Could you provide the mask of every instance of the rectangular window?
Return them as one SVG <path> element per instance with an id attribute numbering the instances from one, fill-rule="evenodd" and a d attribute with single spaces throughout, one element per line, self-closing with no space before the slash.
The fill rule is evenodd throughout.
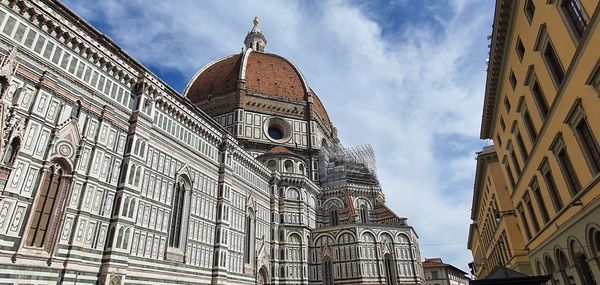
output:
<path id="1" fill-rule="evenodd" d="M 526 15 L 529 22 L 530 23 L 531 23 L 535 13 L 535 5 L 534 5 L 532 0 L 527 0 L 525 4 L 524 10 Z"/>
<path id="2" fill-rule="evenodd" d="M 85 65 L 82 60 L 79 64 L 78 69 L 77 67 L 76 77 L 81 79 L 82 78 L 85 67 Z"/>
<path id="3" fill-rule="evenodd" d="M 93 71 L 92 79 L 90 83 L 90 85 L 95 86 L 98 78 L 98 73 L 97 71 Z"/>
<path id="4" fill-rule="evenodd" d="M 98 82 L 97 89 L 99 90 L 103 90 L 103 89 L 105 82 L 105 76 L 101 75 L 100 74 L 100 78 Z"/>
<path id="5" fill-rule="evenodd" d="M 58 65 L 60 60 L 60 56 L 62 55 L 63 50 L 59 47 L 57 46 L 52 59 L 52 62 Z"/>
<path id="6" fill-rule="evenodd" d="M 542 168 L 546 168 L 542 173 L 549 193 L 552 200 L 553 205 L 556 212 L 559 212 L 564 206 L 564 205 L 560 196 L 554 179 L 551 170 L 547 164 L 547 162 L 545 162 L 546 165 Z"/>
<path id="7" fill-rule="evenodd" d="M 600 150 L 595 140 L 587 122 L 583 117 L 575 127 L 575 131 L 577 136 L 579 140 L 578 140 L 586 158 L 590 164 L 591 172 L 595 175 L 600 172 Z"/>
<path id="8" fill-rule="evenodd" d="M 515 48 L 520 61 L 522 62 L 524 56 L 525 50 L 525 48 L 520 38 L 519 39 L 518 37 L 516 46 Z"/>
<path id="9" fill-rule="evenodd" d="M 10 16 L 9 17 L 3 30 L 3 33 L 9 36 L 11 36 L 14 28 L 17 22 L 16 23 L 16 19 Z"/>
<path id="10" fill-rule="evenodd" d="M 580 191 L 581 187 L 579 180 L 572 165 L 571 161 L 565 148 L 563 146 L 556 155 L 567 184 L 572 195 L 573 196 Z"/>
<path id="11" fill-rule="evenodd" d="M 523 205 L 520 203 L 517 207 L 518 214 L 524 229 L 524 231 L 526 235 L 527 240 L 530 240 L 531 238 L 531 233 L 527 219 L 525 215 Z"/>
<path id="12" fill-rule="evenodd" d="M 90 77 L 92 70 L 92 68 L 88 66 L 87 68 L 86 66 L 86 68 L 83 80 L 85 82 L 89 82 Z"/>
<path id="13" fill-rule="evenodd" d="M 515 168 L 517 179 L 521 176 L 521 166 L 520 166 L 515 153 L 514 149 L 511 149 L 510 152 L 511 159 Z"/>
<path id="14" fill-rule="evenodd" d="M 513 71 L 511 71 L 510 74 L 509 78 L 511 86 L 513 91 L 516 89 L 517 81 L 516 77 Z M 510 109 L 509 107 L 508 109 Z"/>
<path id="15" fill-rule="evenodd" d="M 27 28 L 24 24 L 20 23 L 15 33 L 14 38 L 16 41 L 20 43 L 22 40 L 24 36 L 27 29 Z"/>
<path id="16" fill-rule="evenodd" d="M 516 139 L 517 145 L 520 151 L 522 158 L 524 162 L 527 161 L 528 155 L 528 153 L 524 144 L 524 142 L 520 132 L 517 132 L 515 136 L 516 136 Z"/>
<path id="17" fill-rule="evenodd" d="M 65 52 L 61 61 L 60 67 L 61 66 L 63 69 L 67 69 L 68 63 L 70 59 L 71 55 Z"/>
<path id="18" fill-rule="evenodd" d="M 531 89 L 531 91 L 542 116 L 540 117 L 544 118 L 547 116 L 549 109 L 547 101 L 541 88 L 537 80 L 534 80 Z"/>
<path id="19" fill-rule="evenodd" d="M 568 23 L 576 37 L 578 41 L 585 31 L 588 25 L 584 12 L 582 8 L 579 0 L 563 0 L 560 7 Z"/>
<path id="20" fill-rule="evenodd" d="M 530 114 L 526 108 L 523 113 L 523 117 L 524 123 L 526 127 L 527 131 L 532 143 L 534 143 L 537 139 L 537 132 L 535 128 L 535 126 L 531 117 Z"/>
<path id="21" fill-rule="evenodd" d="M 564 71 L 559 59 L 551 43 L 549 41 L 544 49 L 543 56 L 545 61 L 548 67 L 553 78 L 559 87 L 562 83 L 564 78 Z"/>
<path id="22" fill-rule="evenodd" d="M 31 48 L 32 45 L 37 34 L 33 29 L 30 29 L 26 37 L 26 39 L 24 45 L 27 47 Z"/>
<path id="23" fill-rule="evenodd" d="M 531 199 L 530 198 L 529 193 L 525 193 L 523 200 L 525 203 L 525 205 L 529 214 L 529 217 L 532 223 L 533 227 L 535 233 L 539 232 L 540 229 L 539 224 L 537 220 L 537 217 L 534 210 Z"/>
<path id="24" fill-rule="evenodd" d="M 531 189 L 534 194 L 535 199 L 540 211 L 544 224 L 547 224 L 549 220 L 549 216 L 547 208 L 539 188 L 538 182 L 536 177 L 535 176 L 530 184 Z"/>
<path id="25" fill-rule="evenodd" d="M 46 40 L 44 37 L 40 36 L 39 36 L 34 47 L 34 51 L 39 54 L 40 53 L 41 53 L 43 46 Z"/>
<path id="26" fill-rule="evenodd" d="M 514 179 L 512 171 L 508 162 L 505 162 L 505 169 L 507 173 L 505 174 L 508 176 L 510 184 L 513 188 L 515 185 L 515 179 Z"/>
<path id="27" fill-rule="evenodd" d="M 78 61 L 79 60 L 74 57 L 73 58 L 70 63 L 68 70 L 69 73 L 74 74 L 75 74 L 75 69 L 77 65 Z"/>
<path id="28" fill-rule="evenodd" d="M 48 42 L 44 50 L 43 57 L 49 60 L 50 60 L 54 46 L 55 45 L 51 42 Z"/>

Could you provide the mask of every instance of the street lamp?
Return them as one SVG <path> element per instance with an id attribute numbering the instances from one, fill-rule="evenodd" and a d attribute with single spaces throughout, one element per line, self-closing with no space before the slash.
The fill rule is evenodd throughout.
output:
<path id="1" fill-rule="evenodd" d="M 498 211 L 496 210 L 494 211 L 495 221 L 499 223 L 504 215 L 509 215 L 516 216 L 515 210 Z"/>

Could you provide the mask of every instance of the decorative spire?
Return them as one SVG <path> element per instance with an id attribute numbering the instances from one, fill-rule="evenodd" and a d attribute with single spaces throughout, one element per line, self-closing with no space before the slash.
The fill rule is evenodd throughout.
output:
<path id="1" fill-rule="evenodd" d="M 263 52 L 267 51 L 266 50 L 265 48 L 267 41 L 259 27 L 259 25 L 260 21 L 259 21 L 258 17 L 254 17 L 253 22 L 253 26 L 252 30 L 248 33 L 244 41 L 246 48 L 250 48 L 256 51 Z"/>

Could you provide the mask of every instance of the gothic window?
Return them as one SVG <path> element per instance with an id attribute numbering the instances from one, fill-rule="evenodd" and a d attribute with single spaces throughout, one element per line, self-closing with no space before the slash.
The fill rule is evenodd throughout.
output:
<path id="1" fill-rule="evenodd" d="M 62 201 L 58 201 L 62 195 L 60 191 L 66 191 L 70 184 L 70 179 L 65 176 L 65 169 L 57 164 L 53 164 L 44 175 L 44 178 L 40 184 L 39 193 L 37 199 L 27 235 L 26 245 L 36 247 L 46 247 L 48 239 L 56 229 L 52 228 L 52 221 L 60 216 L 56 209 L 60 209 Z"/>
<path id="2" fill-rule="evenodd" d="M 12 165 L 14 162 L 19 151 L 20 147 L 21 141 L 19 137 L 15 137 L 10 144 L 7 149 L 5 154 L 3 163 L 7 165 Z"/>
<path id="3" fill-rule="evenodd" d="M 396 270 L 396 266 L 392 256 L 389 253 L 384 256 L 385 274 L 386 280 L 386 284 L 392 285 L 396 285 L 397 284 L 397 280 L 396 276 L 397 276 Z"/>
<path id="4" fill-rule="evenodd" d="M 133 218 L 135 206 L 136 201 L 132 197 L 129 208 L 129 212 L 127 216 L 130 218 Z"/>
<path id="5" fill-rule="evenodd" d="M 330 258 L 326 257 L 323 261 L 323 267 L 322 271 L 323 279 L 323 285 L 333 285 L 334 283 L 334 279 L 332 269 L 332 262 Z"/>
<path id="6" fill-rule="evenodd" d="M 169 246 L 179 248 L 180 246 L 181 231 L 183 218 L 184 202 L 185 194 L 186 190 L 185 187 L 185 183 L 181 178 L 176 185 L 173 195 L 173 207 L 171 215 L 171 224 L 169 236 Z"/>
<path id="7" fill-rule="evenodd" d="M 254 257 L 255 235 L 255 216 L 253 208 L 248 208 L 245 220 L 245 235 L 244 254 L 244 264 L 252 264 Z M 280 238 L 284 237 L 282 235 Z"/>
<path id="8" fill-rule="evenodd" d="M 338 225 L 339 217 L 337 208 L 332 208 L 330 211 L 329 216 L 330 222 L 330 226 L 336 226 Z"/>

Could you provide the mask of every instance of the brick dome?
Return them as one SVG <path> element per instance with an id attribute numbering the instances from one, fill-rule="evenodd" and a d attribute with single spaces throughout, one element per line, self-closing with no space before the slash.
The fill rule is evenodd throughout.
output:
<path id="1" fill-rule="evenodd" d="M 313 108 L 326 124 L 330 125 L 331 123 L 324 107 L 320 100 L 308 86 L 304 78 L 298 68 L 288 60 L 276 54 L 255 51 L 251 48 L 247 48 L 242 53 L 225 57 L 208 64 L 197 72 L 187 86 L 184 94 L 191 102 L 200 107 L 208 101 L 235 94 L 252 94 L 287 102 L 307 102 L 309 95 L 313 100 Z"/>

